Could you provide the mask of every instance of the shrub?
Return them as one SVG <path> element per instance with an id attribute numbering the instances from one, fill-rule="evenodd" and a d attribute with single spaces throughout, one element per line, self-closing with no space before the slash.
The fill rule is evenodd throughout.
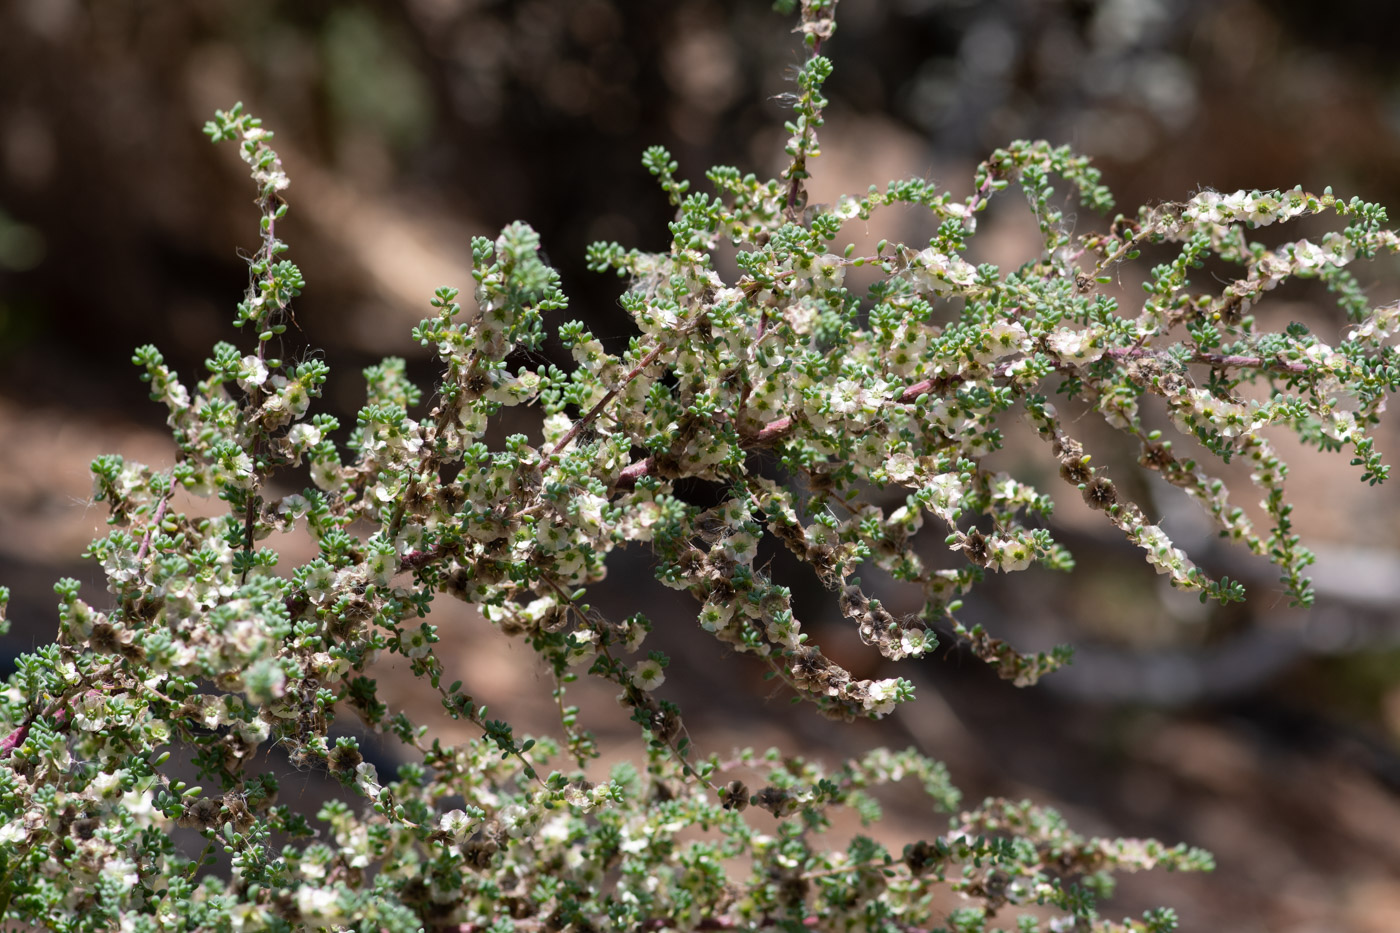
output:
<path id="1" fill-rule="evenodd" d="M 1209 868 L 1206 852 L 1136 839 L 1083 839 L 1048 809 L 997 799 L 964 810 L 942 766 L 911 751 L 880 750 L 830 770 L 774 751 L 725 759 L 693 748 L 676 705 L 657 696 L 669 659 L 645 648 L 650 620 L 607 618 L 587 602 L 614 549 L 649 548 L 659 581 L 694 598 L 699 626 L 738 651 L 758 655 L 790 691 L 835 719 L 882 716 L 914 696 L 906 680 L 857 678 L 822 654 L 793 613 L 791 593 L 755 561 L 764 538 L 783 544 L 835 598 L 866 644 L 892 660 L 925 656 L 945 633 L 1019 685 L 1029 685 L 1067 660 L 1068 649 L 1031 655 L 956 619 L 962 597 L 990 573 L 1073 566 L 1044 526 L 1052 498 L 1023 479 L 983 467 L 1015 413 L 1029 422 L 1061 477 L 1179 588 L 1222 602 L 1243 598 L 1239 584 L 1207 577 L 1108 477 L 1050 400 L 1095 413 L 1138 451 L 1141 464 L 1198 501 L 1225 536 L 1276 563 L 1295 603 L 1312 599 L 1283 487 L 1287 468 L 1262 432 L 1277 426 L 1324 450 L 1349 448 L 1367 483 L 1387 476 L 1368 431 L 1397 379 L 1397 306 L 1370 307 L 1347 266 L 1398 246 L 1380 207 L 1323 192 L 1211 192 L 1117 216 L 1100 232 L 1072 233 L 1055 178 L 1096 212 L 1113 206 L 1088 160 L 1044 143 L 1016 143 L 985 160 L 965 201 L 914 178 L 820 205 L 807 203 L 808 162 L 817 155 L 834 1 L 803 0 L 799 30 L 810 53 L 796 75 L 785 172 L 768 180 L 723 165 L 706 173 L 715 195 L 691 193 L 668 152 L 654 147 L 642 159 L 677 211 L 665 253 L 595 243 L 589 265 L 627 280 L 622 302 L 639 331 L 623 354 L 612 354 L 577 320 L 557 327 L 574 369 L 518 362 L 545 339 L 544 315 L 568 304 L 527 225 L 472 242 L 475 313 L 464 314 L 455 288 L 439 288 L 414 335 L 442 364 L 428 410 L 399 358 L 366 369 L 367 400 L 342 446 L 335 417 L 311 413 L 329 369 L 271 356 L 303 280 L 277 233 L 289 181 L 261 123 L 237 106 L 206 125 L 213 140 L 236 142 L 257 186 L 262 238 L 236 318 L 253 347 L 214 346 L 203 382 L 187 386 L 150 345 L 134 353 L 179 449 L 174 465 L 159 469 L 104 455 L 92 464 L 97 499 L 109 505 L 111 531 L 87 550 L 109 579 L 109 608 L 85 603 L 74 580 L 59 581 L 59 640 L 21 658 L 0 699 L 0 900 L 5 918 L 61 930 L 651 930 L 670 929 L 979 930 L 1010 916 L 1020 929 L 1173 930 L 1170 909 L 1118 924 L 1099 919 L 1097 907 L 1117 870 Z M 443 592 L 466 601 L 545 660 L 562 715 L 559 737 L 524 738 L 465 693 L 436 655 L 431 603 Z M 908 777 L 919 781 L 950 829 L 893 853 L 863 836 L 841 849 L 820 844 L 833 806 L 879 816 L 871 788 Z M 580 669 L 614 684 L 644 739 L 644 771 L 625 763 L 589 778 L 597 746 L 564 695 Z M 378 700 L 371 665 L 384 652 L 401 655 L 481 737 L 451 746 Z M 963 258 L 988 200 L 1014 184 L 1024 193 L 1043 240 L 1039 255 L 1011 272 Z M 1322 279 L 1352 322 L 1335 347 L 1296 324 L 1269 332 L 1251 312 L 1266 292 L 1292 277 Z M 844 225 L 896 203 L 925 210 L 938 229 L 925 246 L 880 243 L 870 256 L 837 247 Z M 352 792 L 310 815 L 279 799 L 276 778 L 253 767 L 254 752 L 271 742 L 300 767 L 322 769 Z M 406 746 L 396 776 L 381 776 L 352 737 L 328 738 L 333 719 L 347 712 Z M 863 565 L 923 588 L 923 611 L 898 618 L 860 586 Z M 1254 228 L 1316 214 L 1343 217 L 1344 229 L 1268 248 L 1249 239 Z M 1207 466 L 1243 458 L 1263 499 L 1261 531 Z M 1175 257 L 1151 269 L 1140 308 L 1117 297 L 1117 274 L 1148 244 Z M 512 435 L 496 450 L 482 438 L 516 404 L 540 409 L 542 436 Z M 957 559 L 951 570 L 925 567 L 914 542 L 929 517 Z M 288 571 L 267 540 L 294 531 L 311 535 L 319 556 Z M 1208 260 L 1236 270 L 1224 288 L 1196 292 L 1190 274 Z M 705 509 L 676 494 L 680 480 L 708 484 L 721 503 Z M 225 503 L 208 519 L 178 511 L 193 495 Z M 726 283 L 714 259 L 728 245 L 740 274 Z M 198 831 L 203 851 L 182 851 L 172 828 Z M 1200 456 L 1178 454 L 1165 430 L 1197 441 Z M 308 475 L 300 494 L 272 496 L 274 483 Z M 745 808 L 769 810 L 777 828 L 761 833 Z M 873 279 L 862 295 L 844 285 L 853 268 Z M 731 776 L 741 766 L 764 775 L 752 789 Z"/>

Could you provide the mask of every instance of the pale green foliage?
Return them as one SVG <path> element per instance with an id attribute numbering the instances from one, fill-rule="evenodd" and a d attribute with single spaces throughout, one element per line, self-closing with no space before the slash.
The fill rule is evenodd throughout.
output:
<path id="1" fill-rule="evenodd" d="M 1042 143 L 1016 143 L 985 161 L 964 201 L 914 179 L 821 205 L 806 204 L 807 162 L 817 155 L 833 3 L 805 3 L 801 29 L 812 53 L 797 76 L 787 170 L 771 181 L 719 166 L 707 174 L 716 194 L 692 194 L 663 149 L 643 158 L 676 208 L 671 249 L 655 254 L 597 243 L 589 264 L 627 279 L 623 302 L 639 333 L 615 355 L 576 321 L 558 326 L 575 368 L 507 366 L 517 348 L 536 348 L 566 299 L 525 224 L 472 242 L 475 313 L 466 314 L 446 287 L 414 334 L 442 363 L 429 411 L 397 358 L 367 369 L 368 396 L 345 451 L 332 440 L 336 419 L 311 412 L 328 368 L 267 355 L 303 282 L 276 234 L 288 181 L 261 125 L 236 107 L 207 126 L 213 139 L 237 141 L 258 185 L 263 240 L 235 321 L 257 335 L 253 352 L 216 345 L 205 381 L 187 387 L 150 346 L 135 353 L 179 447 L 175 465 L 161 470 L 106 456 L 93 463 L 96 497 L 110 505 L 112 531 L 88 550 L 109 578 L 110 609 L 97 610 L 60 582 L 60 641 L 23 658 L 0 699 L 0 906 L 6 916 L 62 930 L 799 929 L 816 916 L 823 930 L 984 930 L 991 917 L 1017 916 L 1018 929 L 1093 929 L 1172 930 L 1170 910 L 1120 925 L 1097 919 L 1112 870 L 1209 867 L 1205 853 L 1136 840 L 1082 840 L 1050 812 L 997 800 L 962 813 L 942 767 L 911 752 L 879 751 L 830 771 L 775 753 L 724 760 L 694 751 L 673 703 L 656 698 L 669 659 L 645 648 L 648 619 L 605 619 L 585 602 L 615 548 L 649 549 L 659 581 L 694 598 L 699 626 L 738 650 L 760 656 L 791 689 L 837 719 L 882 715 L 913 696 L 904 679 L 861 680 L 830 661 L 806 638 L 789 596 L 754 560 L 766 534 L 801 558 L 870 645 L 892 661 L 928 653 L 942 625 L 1008 678 L 1027 685 L 1065 660 L 1065 650 L 1031 657 L 955 618 L 960 598 L 988 572 L 1073 564 L 1039 521 L 1053 501 L 1024 480 L 982 466 L 1020 412 L 1045 442 L 1061 476 L 1179 587 L 1216 600 L 1240 598 L 1239 584 L 1209 579 L 1103 474 L 1049 400 L 1056 393 L 1099 415 L 1140 450 L 1141 463 L 1198 500 L 1227 536 L 1276 562 L 1295 600 L 1310 600 L 1282 486 L 1287 469 L 1260 431 L 1278 425 L 1323 448 L 1351 447 L 1370 482 L 1386 476 L 1367 431 L 1396 379 L 1396 307 L 1369 308 L 1346 265 L 1400 246 L 1378 207 L 1295 191 L 1197 195 L 1083 235 L 1070 232 L 1051 179 L 1063 178 L 1088 208 L 1112 204 L 1086 160 Z M 440 592 L 471 602 L 506 633 L 525 639 L 553 671 L 562 738 L 522 739 L 452 683 L 435 651 L 437 627 L 422 620 Z M 949 832 L 892 854 L 865 837 L 828 849 L 819 840 L 836 804 L 879 816 L 870 788 L 908 776 L 923 782 L 932 808 L 952 814 Z M 646 740 L 646 775 L 624 764 L 596 784 L 584 776 L 596 748 L 563 693 L 580 668 L 615 685 Z M 482 737 L 450 747 L 378 701 L 369 665 L 384 652 L 401 654 Z M 988 200 L 1014 183 L 1024 192 L 1044 240 L 1040 255 L 1011 272 L 963 258 Z M 1335 347 L 1295 325 L 1269 333 L 1248 312 L 1282 280 L 1321 277 L 1354 321 Z M 297 766 L 323 768 L 354 792 L 309 816 L 276 799 L 276 781 L 251 765 L 268 742 L 287 750 Z M 844 225 L 893 203 L 921 207 L 938 229 L 925 245 L 881 244 L 871 256 L 838 246 Z M 350 738 L 327 739 L 331 720 L 347 711 L 406 746 L 397 777 L 379 775 Z M 1176 258 L 1152 270 L 1142 306 L 1126 308 L 1103 288 L 1143 245 L 1175 244 Z M 898 619 L 862 590 L 854 574 L 865 563 L 924 589 L 923 613 Z M 1208 458 L 1249 460 L 1270 528 L 1259 532 L 1205 465 Z M 1268 249 L 1248 239 L 1254 227 L 1330 211 L 1346 220 L 1345 230 Z M 510 405 L 539 405 L 544 436 L 512 435 L 499 450 L 483 442 L 489 423 Z M 305 566 L 283 569 L 267 538 L 295 530 L 311 535 L 321 553 Z M 930 571 L 912 545 L 926 520 L 963 563 Z M 1199 293 L 1188 276 L 1209 256 L 1239 267 L 1234 282 Z M 702 511 L 674 495 L 682 477 L 718 484 L 723 503 Z M 304 463 L 315 486 L 273 501 L 268 481 Z M 178 495 L 217 496 L 228 508 L 212 520 L 177 512 Z M 171 777 L 167 747 L 193 752 L 202 788 Z M 1153 420 L 1199 441 L 1206 459 L 1178 457 Z M 194 858 L 175 849 L 172 826 L 202 831 L 208 846 Z M 940 888 L 965 895 L 964 909 L 936 916 L 930 902 Z M 726 243 L 737 249 L 738 279 L 725 282 L 713 259 Z M 781 818 L 762 833 L 742 813 L 752 803 Z M 863 296 L 843 284 L 857 266 L 876 272 Z M 765 784 L 753 792 L 726 772 L 752 766 Z M 753 468 L 758 455 L 781 464 L 783 483 Z"/>

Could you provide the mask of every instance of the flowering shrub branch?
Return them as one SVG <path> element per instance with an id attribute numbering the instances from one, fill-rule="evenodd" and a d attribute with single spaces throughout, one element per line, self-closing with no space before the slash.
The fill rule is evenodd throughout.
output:
<path id="1" fill-rule="evenodd" d="M 464 314 L 456 288 L 439 288 L 414 335 L 442 364 L 426 417 L 410 414 L 425 396 L 393 357 L 365 370 L 368 396 L 343 449 L 334 416 L 311 413 L 329 370 L 268 355 L 305 281 L 276 235 L 289 182 L 261 124 L 236 105 L 205 127 L 214 141 L 236 141 L 257 185 L 262 240 L 234 321 L 257 335 L 253 352 L 216 344 L 204 380 L 188 388 L 153 346 L 134 353 L 177 443 L 176 463 L 164 471 L 105 455 L 91 466 L 113 530 L 87 550 L 107 575 L 111 607 L 99 611 L 61 580 L 59 641 L 22 658 L 0 699 L 0 913 L 60 930 L 447 930 L 758 929 L 981 930 L 1003 911 L 1040 930 L 1027 905 L 1059 913 L 1052 929 L 1172 930 L 1170 910 L 1115 925 L 1096 913 L 1114 870 L 1209 868 L 1205 852 L 1138 840 L 1083 840 L 1047 810 L 996 799 L 964 811 L 941 766 L 912 752 L 879 751 L 832 771 L 775 753 L 724 760 L 695 750 L 676 705 L 657 694 L 670 659 L 645 647 L 648 618 L 606 619 L 586 601 L 617 548 L 648 548 L 660 582 L 695 599 L 699 627 L 769 665 L 772 674 L 831 718 L 880 717 L 914 696 L 905 679 L 860 679 L 825 656 L 794 614 L 791 596 L 755 559 L 769 537 L 803 561 L 867 644 L 892 661 L 927 655 L 942 628 L 1016 684 L 1028 685 L 1069 660 L 1067 647 L 1032 656 L 956 617 L 964 595 L 990 572 L 1073 568 L 1073 559 L 1042 524 L 1055 503 L 1025 480 L 983 466 L 1018 415 L 1047 443 L 1061 477 L 1177 587 L 1220 602 L 1243 598 L 1239 583 L 1208 578 L 1094 461 L 1050 399 L 1092 411 L 1139 447 L 1139 462 L 1198 501 L 1225 535 L 1275 563 L 1293 600 L 1309 603 L 1308 553 L 1292 530 L 1283 462 L 1262 431 L 1281 427 L 1323 450 L 1350 447 L 1367 483 L 1387 478 L 1368 431 L 1400 376 L 1393 344 L 1400 306 L 1369 307 L 1348 265 L 1400 247 L 1381 208 L 1324 192 L 1208 192 L 1113 219 L 1106 232 L 1073 233 L 1053 184 L 1062 178 L 1085 207 L 1106 212 L 1113 202 L 1086 159 L 1044 143 L 1015 143 L 983 162 L 964 201 L 915 178 L 821 205 L 807 204 L 808 161 L 817 156 L 835 0 L 806 0 L 799 23 L 810 53 L 797 75 L 786 170 L 769 181 L 720 165 L 706 174 L 716 194 L 690 193 L 669 153 L 653 147 L 642 160 L 676 208 L 671 247 L 659 254 L 595 243 L 588 264 L 628 281 L 621 300 L 639 333 L 614 355 L 577 320 L 556 329 L 575 366 L 509 366 L 516 351 L 541 347 L 545 316 L 568 306 L 534 232 L 522 223 L 471 243 L 476 313 Z M 551 669 L 563 739 L 519 737 L 449 678 L 428 613 L 440 593 L 470 602 L 504 633 L 525 639 Z M 948 833 L 892 852 L 861 836 L 842 851 L 817 845 L 835 805 L 878 817 L 871 788 L 907 777 L 922 781 L 932 808 L 953 815 Z M 646 773 L 618 764 L 603 781 L 586 775 L 598 749 L 565 696 L 579 669 L 614 684 L 646 741 Z M 371 665 L 385 652 L 402 656 L 481 737 L 449 746 L 378 700 Z M 1037 220 L 1042 249 L 1014 271 L 964 259 L 986 204 L 1015 184 Z M 1296 324 L 1269 332 L 1250 311 L 1289 278 L 1320 278 L 1352 321 L 1335 347 Z M 322 768 L 365 804 L 331 800 L 311 819 L 277 798 L 277 780 L 250 767 L 264 742 L 284 747 L 296 766 Z M 880 243 L 872 256 L 834 246 L 845 225 L 896 203 L 919 206 L 937 226 L 926 246 Z M 414 750 L 393 779 L 382 778 L 351 737 L 328 737 L 342 711 Z M 861 587 L 864 564 L 922 588 L 923 611 L 897 617 Z M 1249 240 L 1254 228 L 1330 212 L 1345 229 L 1269 248 Z M 1268 529 L 1259 531 L 1207 463 L 1247 460 Z M 1147 246 L 1176 252 L 1150 272 L 1140 308 L 1113 296 L 1113 278 Z M 498 450 L 483 441 L 489 423 L 511 405 L 539 406 L 543 436 L 511 435 Z M 296 531 L 310 535 L 319 554 L 303 566 L 282 569 L 269 537 Z M 957 565 L 930 570 L 913 544 L 929 520 Z M 1222 290 L 1195 291 L 1190 274 L 1209 258 L 1240 270 Z M 306 464 L 313 486 L 272 500 L 268 480 Z M 701 509 L 675 493 L 680 479 L 711 483 L 722 501 Z M 200 787 L 174 778 L 165 747 L 192 750 Z M 187 495 L 222 499 L 224 515 L 199 519 L 178 510 Z M 171 841 L 173 826 L 198 830 L 207 845 L 194 857 Z M 752 804 L 779 818 L 772 833 L 759 832 L 741 813 Z M 962 894 L 965 906 L 939 920 L 934 890 Z M 725 282 L 713 259 L 732 247 L 740 276 Z M 1201 456 L 1178 454 L 1166 430 L 1196 441 Z M 857 267 L 874 273 L 863 295 L 844 285 Z M 757 791 L 732 775 L 743 768 L 761 775 Z"/>

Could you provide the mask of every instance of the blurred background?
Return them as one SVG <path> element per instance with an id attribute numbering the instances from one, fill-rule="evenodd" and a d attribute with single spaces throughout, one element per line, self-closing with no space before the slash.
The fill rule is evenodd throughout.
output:
<path id="1" fill-rule="evenodd" d="M 699 191 L 711 164 L 770 174 L 781 168 L 785 91 L 802 55 L 790 24 L 759 0 L 418 0 L 349 2 L 12 0 L 0 7 L 0 581 L 13 589 L 13 631 L 0 645 L 0 671 L 55 634 L 53 580 L 75 575 L 100 606 L 101 576 L 76 559 L 106 517 L 91 501 L 87 462 L 103 451 L 158 465 L 170 462 L 162 415 L 129 362 L 134 346 L 155 342 L 187 380 L 199 377 L 214 340 L 241 340 L 230 324 L 257 234 L 250 181 L 232 146 L 213 147 L 199 130 L 214 110 L 241 100 L 272 129 L 292 182 L 283 234 L 308 281 L 285 352 L 322 353 L 332 369 L 326 405 L 350 424 L 364 396 L 359 370 L 387 354 L 404 355 L 422 385 L 434 370 L 409 335 L 437 285 L 469 286 L 470 238 L 521 218 L 536 227 L 579 316 L 614 349 L 632 333 L 617 304 L 619 281 L 584 270 L 584 246 L 597 238 L 665 249 L 669 206 L 639 162 L 646 145 L 666 144 Z M 1075 429 L 1207 570 L 1245 580 L 1252 598 L 1225 611 L 1176 594 L 1041 464 L 1047 453 L 1022 425 L 999 456 L 1001 467 L 1036 477 L 1061 501 L 1054 528 L 1080 561 L 1067 580 L 1032 573 L 988 581 L 965 614 L 1026 647 L 1075 642 L 1077 664 L 1030 691 L 1005 685 L 957 650 L 898 667 L 877 664 L 818 586 L 795 578 L 801 618 L 828 652 L 860 674 L 912 678 L 921 700 L 885 723 L 839 729 L 772 692 L 747 658 L 725 657 L 670 591 L 646 585 L 645 554 L 621 554 L 594 604 L 622 615 L 644 606 L 673 662 L 661 694 L 680 703 L 701 749 L 776 744 L 830 761 L 874 745 L 914 745 L 945 762 L 970 799 L 1000 793 L 1061 807 L 1080 831 L 1184 841 L 1213 850 L 1220 865 L 1213 875 L 1127 877 L 1109 916 L 1169 903 L 1189 930 L 1392 933 L 1400 924 L 1400 486 L 1365 487 L 1344 457 L 1311 456 L 1282 440 L 1303 540 L 1318 551 L 1316 608 L 1290 610 L 1270 568 L 1214 544 L 1207 524 L 1086 421 Z M 977 160 L 1015 137 L 1043 137 L 1093 156 L 1124 211 L 1201 190 L 1295 186 L 1400 206 L 1400 67 L 1392 52 L 1400 5 L 1294 0 L 843 0 L 829 53 L 836 63 L 812 200 L 919 175 L 966 195 Z M 455 604 L 442 606 L 443 657 L 474 693 L 522 730 L 551 730 L 549 695 L 528 653 Z M 979 257 L 1013 266 L 1034 254 L 1033 225 L 1008 193 L 974 240 Z M 1340 316 L 1302 286 L 1259 306 L 1259 321 L 1276 329 L 1300 319 L 1334 341 Z M 634 737 L 607 690 L 579 688 L 580 701 L 612 750 Z M 385 694 L 423 721 L 453 729 L 399 671 L 383 671 Z M 892 798 L 891 845 L 940 825 L 904 798 Z M 1363 272 L 1377 301 L 1400 295 L 1400 267 L 1384 259 Z M 920 218 L 894 213 L 875 234 L 919 240 Z M 908 596 L 867 574 L 867 584 L 897 610 Z M 1386 424 L 1381 448 L 1395 457 L 1397 430 Z M 1247 480 L 1235 497 L 1252 508 Z"/>

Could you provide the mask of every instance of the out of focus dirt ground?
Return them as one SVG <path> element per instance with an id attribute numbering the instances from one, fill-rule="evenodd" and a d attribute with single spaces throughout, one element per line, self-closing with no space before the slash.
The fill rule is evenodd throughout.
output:
<path id="1" fill-rule="evenodd" d="M 403 355 L 424 384 L 432 366 L 408 335 L 439 284 L 469 285 L 469 237 L 522 218 L 537 227 L 580 317 L 613 346 L 630 333 L 617 307 L 618 282 L 584 271 L 583 247 L 595 238 L 662 248 L 669 208 L 638 161 L 645 145 L 665 143 L 699 190 L 712 163 L 772 173 L 781 154 L 784 91 L 799 56 L 787 22 L 748 0 L 632 3 L 589 0 L 234 3 L 166 4 L 17 0 L 0 8 L 0 581 L 13 589 L 13 631 L 0 644 L 0 671 L 54 634 L 53 580 L 76 575 L 100 604 L 101 579 L 76 557 L 105 520 L 91 501 L 87 462 L 107 451 L 152 464 L 170 461 L 170 442 L 129 361 L 132 347 L 152 341 L 191 379 L 216 339 L 239 340 L 229 322 L 247 276 L 238 255 L 257 241 L 250 187 L 232 149 L 213 149 L 197 130 L 213 111 L 241 98 L 273 128 L 293 181 L 285 236 L 308 279 L 287 353 L 323 352 L 333 371 L 326 405 L 349 423 L 362 397 L 358 371 L 387 353 Z M 1318 552 L 1316 609 L 1289 610 L 1269 569 L 1218 547 L 1188 504 L 1144 478 L 1086 423 L 1121 485 L 1135 492 L 1207 569 L 1245 580 L 1252 599 L 1226 612 L 1179 599 L 1107 527 L 1059 490 L 1027 430 L 999 455 L 1009 470 L 1039 470 L 1062 502 L 1055 530 L 1080 560 L 1069 580 L 1024 573 L 984 588 L 966 616 L 1026 645 L 1079 644 L 1078 663 L 1034 690 L 1015 690 L 958 653 L 879 669 L 816 588 L 794 579 L 809 630 L 850 667 L 914 679 L 921 699 L 882 724 L 836 728 L 770 690 L 754 664 L 725 654 L 693 626 L 684 597 L 646 583 L 645 554 L 621 555 L 595 605 L 650 615 L 673 662 L 661 694 L 679 702 L 701 750 L 772 745 L 832 761 L 876 745 L 913 746 L 946 762 L 968 799 L 1009 794 L 1062 808 L 1082 832 L 1182 840 L 1214 851 L 1214 874 L 1128 876 L 1106 913 L 1132 916 L 1157 903 L 1175 906 L 1186 930 L 1285 933 L 1393 933 L 1400 924 L 1400 481 L 1368 489 L 1344 460 L 1289 448 L 1299 531 Z M 976 160 L 1013 137 L 1045 137 L 1093 155 L 1124 209 L 1213 189 L 1305 186 L 1400 206 L 1400 67 L 1389 50 L 1400 10 L 1379 4 L 1181 0 L 991 0 L 969 3 L 844 1 L 830 53 L 836 64 L 813 201 L 912 174 L 966 194 Z M 529 651 L 444 598 L 442 655 L 475 696 L 523 731 L 551 731 L 553 710 Z M 1032 229 L 1009 193 L 975 240 L 981 259 L 1013 265 L 1029 256 Z M 625 754 L 633 735 L 607 688 L 579 684 L 575 694 L 611 756 Z M 1262 324 L 1305 321 L 1325 335 L 1339 327 L 1322 294 L 1300 287 L 1257 309 Z M 896 794 L 881 837 L 894 846 L 941 829 L 937 819 Z M 386 667 L 383 696 L 450 735 L 435 701 Z M 1382 259 L 1364 274 L 1376 302 L 1400 296 L 1400 266 Z M 927 237 L 913 215 L 893 215 L 869 236 Z M 1393 422 L 1382 427 L 1381 446 L 1395 462 L 1400 440 Z"/>

